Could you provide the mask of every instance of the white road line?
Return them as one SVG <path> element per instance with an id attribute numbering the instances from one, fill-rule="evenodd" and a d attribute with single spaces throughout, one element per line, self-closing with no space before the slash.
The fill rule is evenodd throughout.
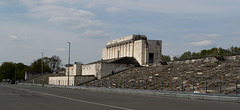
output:
<path id="1" fill-rule="evenodd" d="M 90 104 L 102 106 L 114 108 L 125 110 L 135 110 L 133 109 L 122 107 L 111 105 L 99 103 L 93 102 L 82 100 L 70 98 L 62 96 L 51 94 L 38 91 L 30 90 L 21 88 L 11 87 L 7 86 L 7 87 L 17 89 L 23 90 L 31 92 L 35 92 L 47 95 L 54 97 L 65 99 L 79 102 Z"/>

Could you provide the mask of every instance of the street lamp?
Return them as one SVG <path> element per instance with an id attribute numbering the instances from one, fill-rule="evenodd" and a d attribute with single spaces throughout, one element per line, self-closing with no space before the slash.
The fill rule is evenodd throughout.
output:
<path id="1" fill-rule="evenodd" d="M 17 84 L 16 81 L 16 62 L 15 65 L 15 84 Z"/>
<path id="2" fill-rule="evenodd" d="M 69 46 L 69 51 L 68 64 L 68 82 L 67 86 L 69 86 L 69 78 L 70 66 L 70 44 L 72 43 L 68 42 Z"/>
<path id="3" fill-rule="evenodd" d="M 43 73 L 43 52 L 41 52 L 42 56 L 42 65 L 41 72 L 41 76 Z"/>

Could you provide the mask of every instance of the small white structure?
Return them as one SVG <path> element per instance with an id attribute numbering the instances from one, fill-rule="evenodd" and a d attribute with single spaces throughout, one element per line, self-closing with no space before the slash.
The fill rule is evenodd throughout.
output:
<path id="1" fill-rule="evenodd" d="M 70 65 L 69 70 L 69 75 L 71 76 L 82 75 L 82 64 L 75 63 L 74 65 Z M 67 67 L 66 70 L 65 74 L 67 77 L 68 73 L 68 65 L 65 66 Z"/>

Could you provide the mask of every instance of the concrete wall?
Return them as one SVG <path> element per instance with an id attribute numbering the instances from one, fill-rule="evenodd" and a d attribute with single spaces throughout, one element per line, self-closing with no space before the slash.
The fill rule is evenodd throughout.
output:
<path id="1" fill-rule="evenodd" d="M 100 64 L 98 63 L 93 63 L 95 64 L 90 64 L 82 65 L 82 75 L 92 75 L 97 76 L 98 71 L 99 73 L 99 68 Z"/>
<path id="2" fill-rule="evenodd" d="M 96 78 L 93 76 L 69 76 L 69 84 L 70 86 L 74 86 L 88 82 L 93 80 Z M 68 77 L 66 76 L 62 76 L 58 77 L 49 77 L 49 84 L 56 85 L 67 85 L 68 79 Z"/>
<path id="3" fill-rule="evenodd" d="M 68 79 L 68 76 L 61 76 L 59 77 L 49 77 L 49 84 L 58 85 L 67 85 L 68 81 L 67 83 Z M 69 76 L 69 85 L 74 85 L 75 76 Z"/>
<path id="4" fill-rule="evenodd" d="M 128 64 L 113 64 L 109 63 L 111 64 L 105 63 L 101 63 L 101 67 L 100 71 L 101 75 L 100 73 L 97 77 L 99 79 L 102 77 L 104 77 L 118 72 L 131 68 L 135 66 L 136 65 Z"/>
<path id="5" fill-rule="evenodd" d="M 75 64 L 74 66 L 75 70 L 74 75 L 82 75 L 82 64 Z"/>
<path id="6" fill-rule="evenodd" d="M 25 80 L 26 80 L 38 77 L 45 74 L 49 74 L 47 73 L 43 73 L 42 75 L 39 71 L 39 73 L 29 72 L 25 72 Z"/>
<path id="7" fill-rule="evenodd" d="M 147 55 L 148 57 L 149 53 L 154 53 L 154 63 L 158 63 L 163 60 L 161 59 L 162 53 L 162 41 L 160 40 L 147 40 L 148 46 L 148 51 L 146 55 Z M 147 60 L 148 62 L 148 58 L 147 56 Z"/>
<path id="8" fill-rule="evenodd" d="M 108 49 L 104 48 L 102 50 L 102 59 L 107 59 L 107 54 L 108 56 L 107 51 L 107 50 Z"/>
<path id="9" fill-rule="evenodd" d="M 82 64 L 75 64 L 69 68 L 70 72 L 69 73 L 70 76 L 82 75 Z M 68 67 L 66 67 L 66 71 L 65 75 L 68 76 Z"/>
<path id="10" fill-rule="evenodd" d="M 146 49 L 145 51 L 146 45 L 145 40 L 137 40 L 139 41 L 134 41 L 134 57 L 139 63 L 141 65 L 145 64 L 146 62 L 145 63 L 146 58 L 145 53 L 146 55 Z"/>
<path id="11" fill-rule="evenodd" d="M 128 64 L 121 64 L 105 63 L 94 63 L 96 64 L 91 64 L 83 65 L 82 68 L 83 72 L 82 70 L 82 75 L 92 75 L 98 78 L 99 79 L 101 79 L 101 77 L 107 76 L 120 71 L 134 67 L 136 65 Z"/>

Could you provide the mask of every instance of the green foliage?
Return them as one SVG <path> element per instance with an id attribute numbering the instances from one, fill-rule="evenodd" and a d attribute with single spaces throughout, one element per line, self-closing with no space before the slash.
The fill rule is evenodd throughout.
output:
<path id="1" fill-rule="evenodd" d="M 34 72 L 36 72 L 41 73 L 43 69 L 43 73 L 48 72 L 52 72 L 51 69 L 48 64 L 49 64 L 48 58 L 46 56 L 45 59 L 44 57 L 42 61 L 42 58 L 40 58 L 34 61 L 31 65 L 31 70 L 29 71 Z"/>
<path id="2" fill-rule="evenodd" d="M 49 59 L 49 65 L 52 71 L 56 72 L 60 70 L 61 68 L 60 67 L 61 63 L 61 59 L 57 56 L 55 55 L 50 58 Z"/>
<path id="3" fill-rule="evenodd" d="M 50 58 L 46 57 L 42 58 L 44 59 L 40 58 L 34 61 L 31 65 L 31 67 L 27 66 L 22 63 L 4 62 L 0 67 L 0 79 L 8 79 L 15 80 L 15 72 L 16 74 L 16 78 L 17 80 L 24 79 L 25 77 L 25 72 L 29 71 L 30 72 L 36 72 L 41 73 L 42 71 L 42 65 L 43 67 L 43 72 L 46 73 L 46 72 L 51 73 L 53 71 L 58 71 L 60 70 L 61 60 L 58 56 L 55 55 Z"/>
<path id="4" fill-rule="evenodd" d="M 29 70 L 29 67 L 25 65 L 22 63 L 16 63 L 18 64 L 11 62 L 4 62 L 0 67 L 0 79 L 8 79 L 15 80 L 15 71 L 16 73 L 16 78 L 17 80 L 22 79 L 24 79 L 25 73 L 25 72 Z"/>
<path id="5" fill-rule="evenodd" d="M 200 52 L 196 53 L 197 52 L 192 52 L 188 51 L 183 53 L 180 57 L 174 57 L 174 60 L 180 60 L 195 59 L 207 57 L 211 57 L 219 55 L 222 56 L 238 55 L 240 54 L 240 47 L 235 47 L 237 46 L 233 47 L 232 45 L 232 47 L 228 49 L 218 48 L 215 47 L 211 49 L 206 50 L 208 49 L 201 50 Z M 167 57 L 171 58 L 169 56 L 164 55 L 162 56 Z"/>
<path id="6" fill-rule="evenodd" d="M 58 56 L 54 55 L 55 56 L 50 57 L 52 58 L 46 57 L 43 58 L 43 64 L 42 62 L 42 58 L 38 58 L 40 59 L 34 61 L 31 66 L 31 71 L 34 72 L 41 72 L 42 70 L 42 63 L 43 65 L 43 70 L 44 74 L 46 72 L 55 72 L 60 70 L 61 60 Z"/>
<path id="7" fill-rule="evenodd" d="M 162 54 L 162 58 L 163 62 L 167 62 L 171 60 L 170 57 L 171 56 L 163 55 Z"/>

